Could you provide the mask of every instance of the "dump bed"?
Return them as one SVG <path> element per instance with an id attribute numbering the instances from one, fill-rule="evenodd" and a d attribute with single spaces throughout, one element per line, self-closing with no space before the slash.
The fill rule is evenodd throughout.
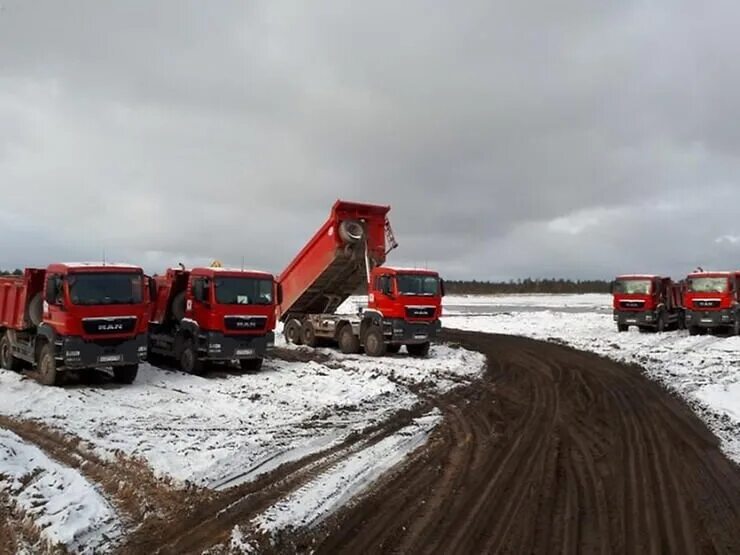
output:
<path id="1" fill-rule="evenodd" d="M 45 269 L 25 269 L 23 276 L 0 276 L 0 327 L 22 330 L 33 327 L 28 314 L 28 304 L 35 295 L 43 291 Z"/>
<path id="2" fill-rule="evenodd" d="M 333 313 L 341 303 L 367 283 L 366 252 L 368 265 L 372 268 L 384 263 L 387 252 L 396 246 L 387 218 L 390 207 L 386 206 L 337 201 L 332 208 L 329 217 L 277 279 L 282 289 L 283 299 L 278 311 L 282 321 L 290 314 Z"/>

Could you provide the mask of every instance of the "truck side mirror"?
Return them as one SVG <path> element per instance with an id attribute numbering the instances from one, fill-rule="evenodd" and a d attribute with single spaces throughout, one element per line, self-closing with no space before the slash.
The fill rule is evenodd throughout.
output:
<path id="1" fill-rule="evenodd" d="M 609 283 L 609 293 L 613 295 L 615 291 L 615 282 L 613 281 Z"/>
<path id="2" fill-rule="evenodd" d="M 283 300 L 283 289 L 282 284 L 278 283 L 276 287 L 276 296 L 277 304 L 282 304 Z"/>
<path id="3" fill-rule="evenodd" d="M 445 296 L 445 284 L 444 280 L 441 279 L 440 282 L 440 296 L 443 297 Z"/>

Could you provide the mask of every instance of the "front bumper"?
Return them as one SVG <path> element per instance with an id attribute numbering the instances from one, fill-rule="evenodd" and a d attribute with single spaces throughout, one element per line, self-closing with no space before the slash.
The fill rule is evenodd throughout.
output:
<path id="1" fill-rule="evenodd" d="M 725 327 L 733 325 L 738 317 L 737 311 L 729 309 L 723 309 L 719 310 L 710 310 L 706 311 L 696 310 L 686 310 L 686 320 L 687 326 L 693 327 L 710 328 Z"/>
<path id="2" fill-rule="evenodd" d="M 253 335 L 241 336 L 228 336 L 220 332 L 209 331 L 201 334 L 199 338 L 198 353 L 198 358 L 217 361 L 226 361 L 246 359 L 264 358 L 268 349 L 274 346 L 274 333 L 270 332 L 260 336 Z"/>
<path id="3" fill-rule="evenodd" d="M 98 342 L 88 341 L 76 336 L 67 336 L 57 337 L 55 343 L 55 354 L 58 370 L 71 369 L 102 368 L 116 366 L 134 365 L 147 359 L 147 334 L 140 334 L 130 339 L 118 341 L 107 340 Z"/>
<path id="4" fill-rule="evenodd" d="M 384 335 L 387 342 L 393 344 L 417 344 L 426 343 L 435 340 L 441 328 L 441 321 L 437 320 L 429 322 L 411 322 L 401 319 L 387 319 L 383 321 Z"/>
<path id="5" fill-rule="evenodd" d="M 645 327 L 657 325 L 658 316 L 655 311 L 627 311 L 613 310 L 613 320 L 619 325 L 635 325 Z"/>

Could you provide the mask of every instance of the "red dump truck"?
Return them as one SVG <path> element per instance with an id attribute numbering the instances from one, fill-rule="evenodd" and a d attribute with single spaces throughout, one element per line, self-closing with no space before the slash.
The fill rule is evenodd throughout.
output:
<path id="1" fill-rule="evenodd" d="M 60 263 L 51 265 L 44 269 L 27 268 L 21 276 L 0 277 L 0 363 L 4 369 L 20 370 L 24 363 L 36 368 L 41 383 L 55 385 L 61 372 L 72 370 L 112 367 L 115 380 L 122 383 L 131 383 L 136 378 L 139 361 L 145 360 L 147 352 L 146 336 L 150 306 L 148 279 L 140 268 L 135 266 L 85 263 Z"/>
<path id="2" fill-rule="evenodd" d="M 333 206 L 329 217 L 277 279 L 284 295 L 279 307 L 280 320 L 285 324 L 284 333 L 288 342 L 316 346 L 321 340 L 336 342 L 344 353 L 354 353 L 363 348 L 368 355 L 375 356 L 398 352 L 403 344 L 411 356 L 427 356 L 430 344 L 440 329 L 441 301 L 444 285 L 436 271 L 383 267 L 387 255 L 396 245 L 387 215 L 391 207 L 338 201 Z M 351 295 L 367 291 L 369 305 L 356 315 L 338 315 L 335 310 Z"/>
<path id="3" fill-rule="evenodd" d="M 687 286 L 684 299 L 687 326 L 691 335 L 705 334 L 708 330 L 726 330 L 736 335 L 740 335 L 740 271 L 708 272 L 700 271 L 688 275 L 686 280 Z"/>
<path id="4" fill-rule="evenodd" d="M 273 275 L 263 272 L 215 267 L 187 269 L 181 268 L 168 269 L 165 275 L 156 277 L 156 300 L 150 324 L 149 343 L 149 357 L 163 356 L 176 360 L 185 372 L 198 374 L 204 371 L 208 362 L 227 362 L 238 360 L 243 370 L 259 370 L 267 349 L 274 344 L 274 330 L 276 319 L 276 301 L 279 296 Z"/>
<path id="5" fill-rule="evenodd" d="M 671 278 L 654 275 L 623 275 L 617 277 L 612 285 L 613 301 L 613 315 L 619 332 L 626 332 L 631 324 L 639 327 L 640 331 L 654 330 L 661 332 L 669 328 L 682 329 L 685 324 L 685 312 L 683 302 L 683 294 L 684 284 L 672 282 Z"/>

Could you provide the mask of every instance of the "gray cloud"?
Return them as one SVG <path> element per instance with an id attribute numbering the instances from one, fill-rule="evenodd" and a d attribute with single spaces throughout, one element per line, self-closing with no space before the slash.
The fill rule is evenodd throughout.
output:
<path id="1" fill-rule="evenodd" d="M 735 3 L 568 1 L 557 5 L 427 2 L 355 4 L 278 2 L 31 2 L 1 0 L 0 23 L 0 267 L 43 264 L 57 258 L 97 258 L 104 249 L 109 257 L 141 262 L 152 272 L 181 260 L 193 265 L 217 258 L 279 272 L 321 222 L 337 197 L 389 204 L 400 246 L 391 263 L 433 265 L 450 277 L 505 278 L 523 276 L 607 277 L 618 272 L 651 271 L 681 274 L 697 265 L 731 268 L 740 257 L 740 226 L 732 209 L 740 204 L 740 129 L 734 123 L 740 81 L 734 25 L 740 10 Z"/>

